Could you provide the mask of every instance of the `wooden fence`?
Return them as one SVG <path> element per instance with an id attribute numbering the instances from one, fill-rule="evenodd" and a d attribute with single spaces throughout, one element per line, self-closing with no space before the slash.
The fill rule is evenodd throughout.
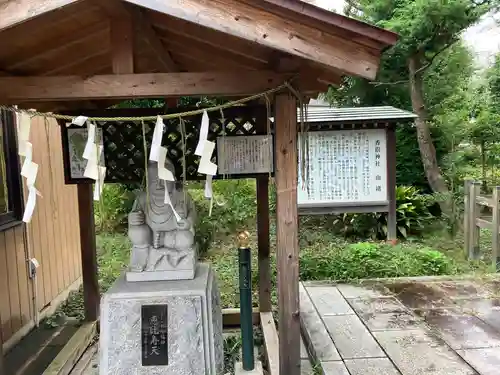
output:
<path id="1" fill-rule="evenodd" d="M 480 255 L 480 229 L 485 228 L 491 230 L 492 236 L 491 249 L 492 247 L 492 263 L 496 270 L 500 272 L 500 256 L 499 252 L 500 230 L 499 226 L 500 224 L 500 186 L 493 187 L 492 196 L 481 195 L 481 183 L 466 179 L 464 187 L 464 250 L 469 259 L 479 259 Z M 482 212 L 491 210 L 491 214 Z M 483 209 L 486 207 L 490 209 Z"/>

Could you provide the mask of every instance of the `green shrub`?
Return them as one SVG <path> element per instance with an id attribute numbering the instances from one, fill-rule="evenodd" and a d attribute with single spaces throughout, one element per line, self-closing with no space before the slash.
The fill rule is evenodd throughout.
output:
<path id="1" fill-rule="evenodd" d="M 405 245 L 392 246 L 388 244 L 368 243 L 356 243 L 341 248 L 335 247 L 328 247 L 322 251 L 315 249 L 305 249 L 301 251 L 300 262 L 300 275 L 302 280 L 335 280 L 344 281 L 368 278 L 375 278 L 431 275 L 441 275 L 454 274 L 458 272 L 458 268 L 454 260 L 435 250 L 428 248 L 413 247 Z"/>
<path id="2" fill-rule="evenodd" d="M 223 238 L 227 236 L 236 235 L 237 232 L 255 225 L 256 209 L 256 191 L 255 180 L 249 179 L 241 179 L 239 180 L 219 180 L 213 182 L 213 199 L 212 216 L 209 216 L 209 209 L 210 201 L 204 197 L 204 184 L 192 184 L 189 190 L 190 194 L 194 201 L 196 206 L 198 221 L 196 225 L 196 237 L 200 253 L 206 252 L 213 241 L 217 238 Z"/>
<path id="3" fill-rule="evenodd" d="M 397 211 L 397 227 L 398 237 L 406 239 L 411 235 L 418 235 L 433 218 L 428 208 L 435 203 L 435 198 L 431 195 L 423 195 L 419 193 L 419 190 L 411 186 L 398 186 L 396 189 Z M 381 239 L 387 238 L 387 213 L 369 213 L 367 214 L 343 214 L 338 216 L 334 222 L 335 228 L 346 237 Z"/>
<path id="4" fill-rule="evenodd" d="M 96 227 L 98 231 L 105 232 L 113 232 L 125 228 L 127 224 L 127 217 L 132 208 L 134 200 L 135 200 L 134 187 L 132 186 L 121 184 L 104 184 L 101 200 L 94 203 L 94 208 Z"/>

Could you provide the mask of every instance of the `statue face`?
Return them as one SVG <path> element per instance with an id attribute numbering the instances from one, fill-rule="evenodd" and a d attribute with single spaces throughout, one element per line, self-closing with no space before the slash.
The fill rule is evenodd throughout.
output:
<path id="1" fill-rule="evenodd" d="M 174 190 L 175 182 L 171 181 L 165 181 L 161 180 L 158 176 L 158 168 L 156 163 L 149 163 L 148 168 L 147 175 L 149 187 L 149 193 L 155 195 L 164 194 L 165 190 L 165 183 L 170 194 Z M 174 173 L 175 172 L 172 163 L 168 159 L 165 164 L 165 167 L 169 170 Z"/>

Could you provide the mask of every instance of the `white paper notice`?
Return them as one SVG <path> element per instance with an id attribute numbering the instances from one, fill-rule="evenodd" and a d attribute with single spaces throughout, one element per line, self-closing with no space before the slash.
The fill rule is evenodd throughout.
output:
<path id="1" fill-rule="evenodd" d="M 211 199 L 213 196 L 213 190 L 212 183 L 213 177 L 212 175 L 208 175 L 207 174 L 205 183 L 204 194 L 205 198 L 207 198 Z"/>
<path id="2" fill-rule="evenodd" d="M 168 150 L 164 147 L 160 147 L 159 149 L 158 162 L 158 177 L 163 180 L 170 181 L 175 181 L 175 177 L 171 171 L 165 168 L 166 155 L 167 155 Z"/>
<path id="3" fill-rule="evenodd" d="M 219 168 L 219 173 L 224 174 L 247 174 L 268 173 L 273 171 L 273 141 L 272 136 L 264 135 L 253 135 L 251 136 L 229 136 L 217 138 L 217 157 Z"/>
<path id="4" fill-rule="evenodd" d="M 106 167 L 100 166 L 98 168 L 98 178 L 94 186 L 94 199 L 95 201 L 99 201 L 103 190 L 105 177 L 106 173 Z"/>
<path id="5" fill-rule="evenodd" d="M 200 130 L 198 143 L 195 151 L 195 155 L 200 156 L 202 156 L 205 145 L 205 141 L 207 140 L 209 127 L 209 118 L 208 114 L 205 110 L 203 113 L 201 125 Z"/>
<path id="6" fill-rule="evenodd" d="M 171 208 L 175 217 L 176 217 L 177 222 L 181 221 L 182 219 L 178 213 L 176 211 L 173 205 L 172 204 L 169 194 L 166 181 L 164 181 L 165 185 L 165 192 L 164 203 L 169 205 Z"/>
<path id="7" fill-rule="evenodd" d="M 84 116 L 77 116 L 72 120 L 72 124 L 79 126 L 83 126 L 86 122 L 88 119 L 88 117 Z"/>
<path id="8" fill-rule="evenodd" d="M 205 140 L 204 142 L 203 151 L 198 169 L 198 173 L 214 176 L 217 172 L 217 165 L 211 162 L 212 155 L 215 147 L 215 143 L 210 141 Z"/>
<path id="9" fill-rule="evenodd" d="M 28 223 L 30 222 L 35 208 L 36 202 L 36 197 L 38 193 L 35 187 L 33 186 L 29 186 L 29 192 L 28 196 L 23 217 L 23 222 Z"/>
<path id="10" fill-rule="evenodd" d="M 96 127 L 95 125 L 91 123 L 88 127 L 88 132 L 87 141 L 83 154 L 83 158 L 88 160 L 91 156 L 91 154 L 95 149 L 95 143 Z"/>
<path id="11" fill-rule="evenodd" d="M 158 162 L 159 158 L 162 140 L 163 135 L 164 125 L 163 119 L 159 116 L 158 116 L 154 130 L 149 160 Z"/>

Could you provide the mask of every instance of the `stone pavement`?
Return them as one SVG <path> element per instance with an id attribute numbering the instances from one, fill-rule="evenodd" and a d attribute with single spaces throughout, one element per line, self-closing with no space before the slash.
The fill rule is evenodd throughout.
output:
<path id="1" fill-rule="evenodd" d="M 449 280 L 424 278 L 420 280 L 395 280 L 365 283 L 357 285 L 304 282 L 300 286 L 301 324 L 303 338 L 312 361 L 328 375 L 500 375 L 500 281 L 491 280 Z M 302 374 L 313 373 L 304 357 Z"/>

